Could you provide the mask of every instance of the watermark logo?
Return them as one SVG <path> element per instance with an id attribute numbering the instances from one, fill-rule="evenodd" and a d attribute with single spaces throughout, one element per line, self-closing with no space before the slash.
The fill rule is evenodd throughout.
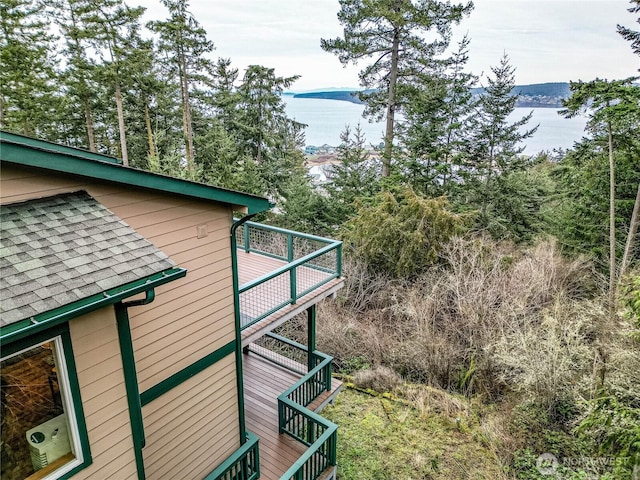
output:
<path id="1" fill-rule="evenodd" d="M 632 457 L 564 457 L 560 459 L 551 453 L 543 453 L 536 459 L 536 468 L 541 475 L 548 476 L 554 476 L 554 478 L 563 478 L 562 474 L 566 471 L 581 471 L 586 474 L 588 479 L 595 478 L 599 478 L 598 472 L 609 472 L 613 471 L 618 467 L 624 467 L 632 469 L 631 480 L 640 480 L 640 464 L 633 465 L 633 461 Z"/>
<path id="2" fill-rule="evenodd" d="M 557 471 L 559 464 L 559 462 L 556 456 L 550 453 L 544 453 L 538 457 L 536 461 L 536 466 L 540 474 L 545 475 L 554 475 Z"/>

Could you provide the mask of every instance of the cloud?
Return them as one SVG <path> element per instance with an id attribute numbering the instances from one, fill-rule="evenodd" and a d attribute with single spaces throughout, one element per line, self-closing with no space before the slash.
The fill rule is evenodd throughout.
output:
<path id="1" fill-rule="evenodd" d="M 634 17 L 627 12 L 628 0 L 475 0 L 475 8 L 470 17 L 455 28 L 454 40 L 459 40 L 467 30 L 471 39 L 469 69 L 475 73 L 489 71 L 489 67 L 498 63 L 503 51 L 508 53 L 517 69 L 517 81 L 521 83 L 539 83 L 547 81 L 566 81 L 577 78 L 589 79 L 597 77 L 620 78 L 633 75 L 638 69 L 638 58 L 634 57 L 628 44 L 616 32 L 616 24 L 633 25 Z M 301 90 L 330 86 L 357 86 L 357 68 L 342 68 L 335 56 L 320 50 L 320 39 L 342 36 L 342 28 L 337 19 L 338 0 L 193 0 L 190 9 L 205 29 L 217 48 L 215 55 L 231 59 L 234 65 L 242 70 L 249 64 L 259 64 L 276 68 L 276 74 L 287 76 L 298 74 L 303 76 L 294 87 Z M 142 0 L 143 5 L 149 7 L 147 18 L 161 19 L 167 17 L 165 7 L 159 8 L 158 0 Z"/>

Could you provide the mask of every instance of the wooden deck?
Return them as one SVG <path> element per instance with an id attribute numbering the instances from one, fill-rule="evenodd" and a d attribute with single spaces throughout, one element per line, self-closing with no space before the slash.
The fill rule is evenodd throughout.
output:
<path id="1" fill-rule="evenodd" d="M 261 480 L 279 480 L 285 471 L 304 453 L 305 449 L 303 445 L 287 435 L 279 434 L 278 422 L 277 397 L 298 380 L 300 376 L 250 353 L 243 355 L 243 368 L 246 424 L 247 429 L 259 437 L 260 461 Z M 335 396 L 342 387 L 342 383 L 336 379 L 332 379 L 332 391 L 325 394 L 318 399 L 310 406 L 311 410 L 317 411 Z"/>
<path id="2" fill-rule="evenodd" d="M 343 286 L 344 282 L 342 278 L 331 280 L 298 299 L 296 304 L 286 306 L 259 322 L 243 330 L 243 345 L 247 345 L 277 326 L 325 298 L 332 295 Z M 290 298 L 290 276 L 286 274 L 258 286 L 240 296 L 240 305 L 241 317 L 245 319 L 254 318 L 262 312 L 274 307 Z M 240 286 L 285 266 L 286 262 L 255 253 L 247 253 L 238 249 L 238 273 Z M 302 292 L 330 277 L 328 273 L 306 267 L 297 267 L 296 286 L 298 292 Z"/>

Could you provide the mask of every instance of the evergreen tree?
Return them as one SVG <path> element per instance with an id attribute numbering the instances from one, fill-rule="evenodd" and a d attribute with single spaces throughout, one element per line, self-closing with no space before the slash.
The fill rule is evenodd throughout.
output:
<path id="1" fill-rule="evenodd" d="M 337 158 L 339 163 L 331 166 L 328 175 L 328 183 L 325 188 L 329 196 L 329 208 L 333 226 L 338 226 L 345 222 L 355 211 L 357 200 L 370 198 L 380 190 L 380 184 L 381 170 L 379 161 L 372 158 L 366 147 L 366 140 L 359 123 L 353 132 L 348 126 L 340 134 L 341 143 L 337 150 Z"/>
<path id="2" fill-rule="evenodd" d="M 532 112 L 513 123 L 509 123 L 508 117 L 515 109 L 516 97 L 512 93 L 515 83 L 514 69 L 505 53 L 502 58 L 499 66 L 491 68 L 494 78 L 489 77 L 487 86 L 479 99 L 478 104 L 470 123 L 472 131 L 468 155 L 461 173 L 469 188 L 468 192 L 472 205 L 480 209 L 478 219 L 480 228 L 488 228 L 493 234 L 502 235 L 509 232 L 510 218 L 513 213 L 511 199 L 520 193 L 508 188 L 507 178 L 509 174 L 524 169 L 529 163 L 521 154 L 525 147 L 521 142 L 535 133 L 537 126 L 521 133 L 520 129 L 528 123 L 532 116 Z"/>
<path id="3" fill-rule="evenodd" d="M 138 37 L 132 39 L 131 49 L 127 57 L 127 67 L 126 72 L 128 79 L 129 91 L 124 100 L 127 129 L 130 135 L 129 146 L 131 154 L 131 165 L 144 169 L 150 157 L 157 157 L 157 151 L 154 124 L 158 114 L 157 108 L 159 95 L 166 94 L 166 83 L 160 76 L 160 71 L 156 66 L 156 59 L 152 41 Z"/>
<path id="4" fill-rule="evenodd" d="M 631 42 L 631 47 L 634 53 L 640 56 L 640 31 L 635 31 L 627 27 L 617 25 L 617 30 L 620 35 L 627 40 Z M 640 5 L 640 0 L 630 0 L 632 7 L 627 10 L 631 13 L 640 14 Z M 636 21 L 636 22 L 640 24 L 640 15 Z"/>
<path id="5" fill-rule="evenodd" d="M 67 138 L 67 144 L 88 148 L 92 152 L 98 152 L 96 139 L 95 110 L 99 108 L 98 103 L 100 98 L 104 97 L 104 89 L 96 80 L 96 63 L 88 57 L 86 53 L 88 47 L 86 33 L 82 26 L 78 10 L 81 5 L 76 0 L 58 0 L 51 3 L 55 20 L 63 35 L 63 51 L 66 61 L 66 69 L 62 72 L 61 79 L 66 92 L 67 106 L 65 116 L 70 124 L 71 138 Z"/>
<path id="6" fill-rule="evenodd" d="M 0 127 L 30 136 L 36 136 L 51 140 L 57 140 L 57 129 L 54 125 L 60 100 L 57 88 L 56 58 L 53 44 L 54 39 L 49 32 L 49 25 L 42 15 L 39 3 L 32 0 L 3 0 L 0 5 Z"/>
<path id="7" fill-rule="evenodd" d="M 299 77 L 276 77 L 273 68 L 269 68 L 258 65 L 250 65 L 246 71 L 241 84 L 238 90 L 240 115 L 239 124 L 242 139 L 257 163 L 262 164 L 269 161 L 277 137 L 272 134 L 285 126 L 290 122 L 286 117 L 284 103 L 280 96 L 285 89 L 290 87 Z"/>
<path id="8" fill-rule="evenodd" d="M 234 130 L 237 126 L 238 104 L 240 99 L 235 87 L 239 74 L 238 69 L 231 67 L 231 59 L 219 58 L 215 66 L 215 73 L 213 81 L 212 98 L 211 100 L 214 108 L 214 114 L 228 130 Z"/>
<path id="9" fill-rule="evenodd" d="M 197 179 L 203 182 L 227 188 L 240 190 L 255 194 L 263 194 L 266 190 L 266 186 L 259 174 L 257 166 L 251 158 L 238 147 L 238 141 L 233 132 L 226 129 L 220 118 L 210 118 L 208 122 L 208 127 L 204 133 L 195 137 L 195 144 L 198 150 L 198 170 Z"/>
<path id="10" fill-rule="evenodd" d="M 140 41 L 139 25 L 140 18 L 144 12 L 144 7 L 130 8 L 121 0 L 77 0 L 78 16 L 83 25 L 85 35 L 90 45 L 97 51 L 101 61 L 99 73 L 115 99 L 117 129 L 120 142 L 120 155 L 125 166 L 129 164 L 129 160 L 127 144 L 127 131 L 125 119 L 123 93 L 129 91 L 131 84 L 132 71 L 136 68 L 138 57 L 136 49 Z"/>
<path id="11" fill-rule="evenodd" d="M 564 103 L 565 109 L 559 113 L 567 117 L 572 117 L 588 110 L 590 112 L 587 126 L 594 138 L 603 141 L 607 154 L 609 179 L 608 183 L 609 213 L 609 305 L 613 312 L 617 279 L 616 256 L 616 149 L 630 151 L 632 156 L 637 161 L 640 144 L 636 133 L 640 130 L 640 88 L 632 84 L 633 79 L 610 81 L 597 79 L 590 82 L 571 82 L 570 86 L 572 94 Z M 638 183 L 638 178 L 633 182 L 634 186 Z"/>
<path id="12" fill-rule="evenodd" d="M 403 87 L 412 83 L 418 74 L 424 74 L 432 69 L 435 58 L 447 49 L 452 24 L 457 23 L 472 10 L 472 3 L 453 5 L 449 2 L 433 0 L 340 0 L 339 20 L 344 27 L 344 36 L 333 39 L 322 39 L 321 45 L 324 50 L 337 54 L 342 64 L 356 63 L 368 58 L 372 61 L 360 72 L 360 81 L 363 88 L 371 90 L 361 95 L 367 105 L 365 113 L 371 117 L 386 118 L 385 145 L 383 156 L 383 176 L 389 176 L 390 172 L 396 121 L 396 112 L 402 110 L 406 97 Z"/>
<path id="13" fill-rule="evenodd" d="M 240 85 L 237 90 L 237 113 L 234 123 L 237 129 L 237 137 L 245 153 L 255 161 L 266 188 L 262 194 L 278 198 L 284 197 L 289 184 L 298 182 L 309 183 L 303 164 L 304 156 L 301 149 L 304 144 L 304 125 L 289 119 L 286 115 L 284 102 L 280 94 L 299 77 L 279 77 L 275 75 L 274 69 L 252 64 L 247 69 Z"/>
<path id="14" fill-rule="evenodd" d="M 460 159 L 468 149 L 468 115 L 475 107 L 471 90 L 472 84 L 477 81 L 477 76 L 465 71 L 468 55 L 469 38 L 466 36 L 459 42 L 458 49 L 451 58 L 442 62 L 442 71 L 439 75 L 425 76 L 412 86 L 413 91 L 408 97 L 405 109 L 405 132 L 403 140 L 407 153 L 407 159 L 405 165 L 406 175 L 410 182 L 417 190 L 426 194 L 437 195 L 452 192 L 458 183 L 455 179 L 459 169 Z"/>
<path id="15" fill-rule="evenodd" d="M 640 181 L 639 181 L 632 215 L 624 253 L 621 265 L 620 278 L 624 276 L 625 270 L 630 260 L 636 233 L 640 225 Z M 640 31 L 635 31 L 617 24 L 617 31 L 622 37 L 631 42 L 631 48 L 636 55 L 640 56 Z M 640 5 L 640 0 L 630 0 L 632 7 L 627 10 L 631 13 L 640 14 Z M 636 23 L 640 23 L 640 15 L 639 16 Z"/>
<path id="16" fill-rule="evenodd" d="M 168 68 L 168 72 L 176 79 L 179 86 L 182 115 L 182 125 L 185 149 L 185 158 L 188 172 L 191 177 L 195 176 L 196 168 L 195 161 L 192 95 L 195 83 L 209 83 L 212 66 L 211 61 L 204 56 L 213 51 L 214 47 L 213 43 L 207 39 L 206 32 L 188 10 L 189 4 L 187 0 L 161 0 L 169 10 L 170 17 L 165 21 L 155 21 L 148 24 L 149 28 L 160 36 L 159 49 L 164 53 Z"/>

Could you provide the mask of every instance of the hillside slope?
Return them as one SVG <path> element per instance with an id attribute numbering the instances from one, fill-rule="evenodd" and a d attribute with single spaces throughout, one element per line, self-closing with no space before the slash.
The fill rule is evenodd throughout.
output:
<path id="1" fill-rule="evenodd" d="M 406 386 L 401 388 L 407 397 L 397 396 L 358 389 L 347 383 L 347 387 L 338 396 L 334 405 L 323 409 L 323 415 L 340 426 L 338 437 L 338 479 L 343 480 L 394 480 L 427 479 L 433 480 L 468 479 L 488 479 L 497 480 L 505 478 L 499 461 L 483 440 L 485 436 L 463 400 L 425 386 Z"/>

